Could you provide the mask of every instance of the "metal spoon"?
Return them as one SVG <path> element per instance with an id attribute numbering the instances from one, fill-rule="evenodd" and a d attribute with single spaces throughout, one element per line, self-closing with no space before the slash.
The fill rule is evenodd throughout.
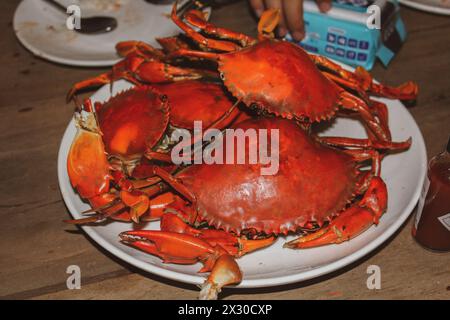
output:
<path id="1" fill-rule="evenodd" d="M 118 23 L 116 19 L 112 17 L 104 16 L 95 16 L 93 17 L 81 18 L 80 25 L 80 29 L 73 29 L 76 31 L 83 34 L 94 34 L 107 33 L 112 31 L 116 29 L 118 25 Z M 50 4 L 54 7 L 63 12 L 67 15 L 67 8 L 63 5 L 57 1 L 53 0 L 43 0 Z"/>

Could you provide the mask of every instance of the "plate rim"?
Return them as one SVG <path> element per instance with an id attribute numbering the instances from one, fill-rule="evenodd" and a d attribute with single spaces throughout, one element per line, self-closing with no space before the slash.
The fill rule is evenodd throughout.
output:
<path id="1" fill-rule="evenodd" d="M 56 63 L 63 65 L 73 66 L 80 67 L 106 67 L 111 66 L 115 64 L 120 60 L 120 56 L 116 59 L 112 60 L 79 60 L 67 58 L 63 58 L 40 50 L 31 44 L 22 34 L 18 25 L 18 18 L 22 7 L 26 5 L 27 0 L 22 0 L 17 7 L 14 14 L 13 21 L 13 26 L 14 32 L 17 38 L 22 45 L 28 50 L 36 56 L 43 59 Z"/>
<path id="2" fill-rule="evenodd" d="M 19 27 L 18 22 L 20 11 L 25 6 L 27 1 L 33 1 L 31 0 L 21 0 L 14 13 L 13 22 L 13 29 L 16 36 L 20 43 L 35 56 L 48 61 L 56 63 L 62 65 L 78 67 L 86 67 L 90 68 L 101 67 L 109 67 L 114 65 L 122 59 L 118 55 L 116 59 L 85 60 L 78 60 L 69 58 L 65 58 L 45 52 L 34 46 L 23 35 Z M 211 16 L 211 8 L 207 6 L 204 10 Z"/>
<path id="3" fill-rule="evenodd" d="M 265 288 L 303 282 L 335 271 L 343 268 L 355 262 L 368 255 L 391 237 L 405 222 L 412 213 L 419 199 L 422 187 L 426 177 L 427 159 L 426 147 L 422 132 L 414 118 L 407 108 L 399 100 L 393 100 L 398 102 L 401 107 L 405 110 L 407 115 L 417 134 L 417 141 L 415 141 L 419 153 L 421 166 L 419 174 L 419 181 L 411 199 L 405 209 L 401 212 L 396 220 L 378 237 L 350 254 L 330 263 L 318 266 L 307 270 L 303 270 L 296 274 L 259 279 L 243 279 L 241 283 L 232 288 Z M 203 283 L 206 278 L 202 275 L 191 275 L 177 271 L 169 270 L 139 259 L 126 252 L 104 238 L 95 230 L 95 226 L 79 226 L 83 231 L 104 249 L 121 260 L 134 266 L 144 271 L 161 277 L 188 284 L 199 285 Z M 68 136 L 75 126 L 74 118 L 72 118 L 65 130 L 58 153 L 58 180 L 61 194 L 72 217 L 78 212 L 72 202 L 67 190 L 64 188 L 63 177 L 66 173 L 66 164 L 67 154 L 63 151 L 70 148 L 71 142 L 67 145 L 64 145 L 64 141 L 68 140 Z M 102 87 L 91 96 L 95 96 Z M 348 68 L 345 64 L 340 64 Z"/>
<path id="4" fill-rule="evenodd" d="M 446 8 L 435 6 L 429 5 L 422 3 L 409 0 L 399 0 L 400 3 L 408 7 L 422 11 L 443 15 L 450 15 L 450 8 Z"/>

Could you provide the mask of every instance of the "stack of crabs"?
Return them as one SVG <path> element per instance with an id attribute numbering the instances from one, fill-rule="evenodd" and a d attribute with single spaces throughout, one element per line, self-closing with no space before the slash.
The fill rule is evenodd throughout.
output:
<path id="1" fill-rule="evenodd" d="M 119 234 L 123 243 L 159 257 L 166 263 L 187 264 L 203 263 L 200 273 L 210 273 L 202 287 L 200 299 L 215 299 L 224 286 L 239 283 L 243 277 L 235 258 L 273 244 L 279 235 L 298 234 L 298 238 L 285 244 L 286 248 L 299 249 L 339 243 L 351 239 L 376 224 L 387 209 L 387 187 L 380 177 L 381 161 L 388 152 L 408 150 L 412 141 L 392 142 L 388 123 L 388 111 L 384 104 L 371 99 L 371 95 L 407 101 L 414 101 L 419 90 L 411 81 L 395 88 L 373 82 L 369 73 L 360 67 L 351 73 L 323 57 L 309 54 L 295 44 L 274 39 L 273 32 L 278 22 L 278 11 L 266 11 L 258 24 L 258 39 L 209 24 L 200 10 L 190 10 L 180 19 L 175 3 L 171 20 L 185 32 L 177 37 L 157 39 L 163 49 L 156 49 L 143 42 L 130 41 L 119 43 L 116 48 L 123 58 L 110 72 L 76 84 L 67 96 L 70 100 L 82 89 L 109 84 L 124 78 L 136 85 L 105 102 L 92 104 L 89 100 L 78 106 L 75 115 L 78 131 L 68 157 L 68 173 L 73 187 L 93 208 L 84 219 L 67 222 L 75 224 L 94 224 L 108 219 L 138 223 L 160 220 L 160 231 L 138 230 Z M 219 129 L 279 129 L 279 171 L 274 175 L 261 176 L 258 164 L 196 164 L 189 166 L 177 166 L 172 162 L 171 153 L 174 143 L 170 138 L 174 130 L 193 130 L 194 121 L 202 121 L 205 127 Z M 331 120 L 341 115 L 358 117 L 366 127 L 368 139 L 317 136 L 311 128 L 314 123 Z"/>

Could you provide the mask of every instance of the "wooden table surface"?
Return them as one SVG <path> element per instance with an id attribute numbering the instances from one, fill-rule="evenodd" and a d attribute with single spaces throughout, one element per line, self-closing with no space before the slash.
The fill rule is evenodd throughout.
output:
<path id="1" fill-rule="evenodd" d="M 106 253 L 75 228 L 66 225 L 61 221 L 69 216 L 59 191 L 56 168 L 58 147 L 64 131 L 72 116 L 72 107 L 65 104 L 64 98 L 70 84 L 100 73 L 102 69 L 86 69 L 61 66 L 36 58 L 18 43 L 13 32 L 12 19 L 18 0 L 0 1 L 0 63 L 2 71 L 0 77 L 0 218 L 0 298 L 13 299 L 196 299 L 198 292 L 197 287 L 177 283 L 137 270 Z M 327 276 L 307 282 L 267 289 L 239 290 L 233 289 L 225 290 L 222 298 L 230 299 L 450 299 L 450 254 L 433 254 L 419 247 L 410 236 L 411 224 L 410 220 L 384 245 L 373 253 L 344 269 Z M 409 32 L 408 41 L 387 70 L 377 63 L 373 71 L 375 77 L 390 84 L 397 84 L 410 79 L 419 82 L 421 91 L 417 106 L 410 110 L 421 129 L 426 141 L 429 157 L 444 149 L 450 132 L 450 18 L 402 8 L 402 14 Z M 214 11 L 212 20 L 218 24 L 251 34 L 257 30 L 244 1 Z M 68 291 L 66 285 L 66 268 L 70 265 L 79 265 L 82 271 L 82 290 Z M 366 285 L 368 265 L 379 265 L 382 273 L 381 290 L 368 290 Z"/>

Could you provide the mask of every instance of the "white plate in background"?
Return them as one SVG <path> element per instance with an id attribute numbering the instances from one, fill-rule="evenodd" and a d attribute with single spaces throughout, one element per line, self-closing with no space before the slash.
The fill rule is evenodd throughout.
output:
<path id="1" fill-rule="evenodd" d="M 113 32 L 95 35 L 86 35 L 67 29 L 66 22 L 68 16 L 42 0 L 23 0 L 16 10 L 14 18 L 14 30 L 21 43 L 35 55 L 54 62 L 68 65 L 90 67 L 112 66 L 121 58 L 116 54 L 115 46 L 119 41 L 134 40 L 144 41 L 158 47 L 155 38 L 172 36 L 180 33 L 179 28 L 169 18 L 173 5 L 154 5 L 142 0 L 112 0 L 118 5 L 114 6 L 107 6 L 97 5 L 105 2 L 95 0 L 98 2 L 82 0 L 59 0 L 63 5 L 77 4 L 81 6 L 82 17 L 101 15 L 114 16 L 118 21 L 118 27 Z"/>
<path id="2" fill-rule="evenodd" d="M 423 11 L 439 14 L 446 15 L 450 15 L 450 0 L 399 0 L 400 3 L 406 6 Z"/>

